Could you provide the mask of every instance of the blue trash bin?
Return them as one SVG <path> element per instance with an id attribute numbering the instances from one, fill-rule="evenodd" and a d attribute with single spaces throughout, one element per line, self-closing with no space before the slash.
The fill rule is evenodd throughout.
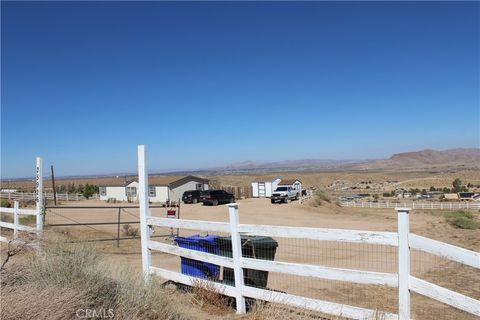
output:
<path id="1" fill-rule="evenodd" d="M 219 278 L 220 266 L 213 264 L 182 257 L 181 258 L 181 273 L 187 275 L 205 279 L 216 280 Z M 189 237 L 176 237 L 175 242 L 182 248 L 194 250 L 219 255 L 219 247 L 217 241 L 218 236 L 212 235 L 202 236 L 198 235 L 194 235 Z"/>

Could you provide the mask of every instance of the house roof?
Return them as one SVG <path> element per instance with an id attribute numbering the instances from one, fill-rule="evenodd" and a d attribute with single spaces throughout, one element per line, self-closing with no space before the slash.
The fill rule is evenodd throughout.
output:
<path id="1" fill-rule="evenodd" d="M 300 180 L 296 179 L 282 179 L 279 184 L 280 185 L 293 185 L 296 181 L 301 182 Z"/>
<path id="2" fill-rule="evenodd" d="M 260 177 L 257 179 L 251 182 L 272 182 L 278 179 L 280 179 L 279 177 L 275 176 L 268 176 L 264 177 Z"/>

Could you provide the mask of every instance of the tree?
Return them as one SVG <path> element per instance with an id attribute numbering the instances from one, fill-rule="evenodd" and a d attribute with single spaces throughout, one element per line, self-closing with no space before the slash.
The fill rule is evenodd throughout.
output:
<path id="1" fill-rule="evenodd" d="M 98 192 L 98 187 L 94 185 L 88 184 L 86 184 L 84 188 L 82 193 L 85 198 L 88 199 L 94 194 Z"/>
<path id="2" fill-rule="evenodd" d="M 436 191 L 435 187 L 433 186 L 431 186 L 429 191 Z"/>
<path id="3" fill-rule="evenodd" d="M 462 190 L 462 181 L 458 178 L 456 178 L 452 183 L 453 189 L 451 190 L 455 193 L 463 191 Z"/>

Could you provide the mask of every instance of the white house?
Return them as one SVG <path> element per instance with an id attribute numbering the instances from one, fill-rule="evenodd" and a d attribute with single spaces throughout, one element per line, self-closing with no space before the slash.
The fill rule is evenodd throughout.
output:
<path id="1" fill-rule="evenodd" d="M 274 191 L 281 180 L 280 178 L 275 178 L 274 180 L 270 181 L 255 181 L 251 183 L 252 189 L 252 197 L 271 197 L 272 191 Z"/>
<path id="2" fill-rule="evenodd" d="M 208 190 L 208 186 L 209 180 L 193 176 L 149 176 L 149 202 L 157 202 L 176 201 L 180 200 L 184 192 L 190 190 Z M 129 201 L 134 202 L 138 200 L 138 183 L 136 179 L 128 181 L 124 178 L 111 178 L 103 184 L 99 186 L 100 200 L 116 199 L 118 201 Z"/>
<path id="3" fill-rule="evenodd" d="M 283 179 L 278 183 L 277 187 L 284 186 L 288 187 L 292 187 L 293 189 L 298 190 L 300 196 L 302 193 L 302 184 L 300 180 L 296 179 Z"/>

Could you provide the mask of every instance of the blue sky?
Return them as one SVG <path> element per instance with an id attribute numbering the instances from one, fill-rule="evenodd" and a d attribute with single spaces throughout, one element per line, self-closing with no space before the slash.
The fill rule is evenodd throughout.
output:
<path id="1" fill-rule="evenodd" d="M 245 160 L 266 161 L 313 158 L 328 159 L 388 158 L 392 153 L 430 148 L 478 147 L 480 143 L 479 78 L 479 2 L 356 2 L 305 2 L 301 3 L 277 2 L 205 2 L 201 3 L 131 2 L 2 2 L 1 61 L 1 177 L 33 176 L 35 155 L 44 156 L 45 165 L 54 165 L 59 176 L 136 171 L 136 145 L 148 144 L 152 169 L 201 168 L 217 166 Z"/>

